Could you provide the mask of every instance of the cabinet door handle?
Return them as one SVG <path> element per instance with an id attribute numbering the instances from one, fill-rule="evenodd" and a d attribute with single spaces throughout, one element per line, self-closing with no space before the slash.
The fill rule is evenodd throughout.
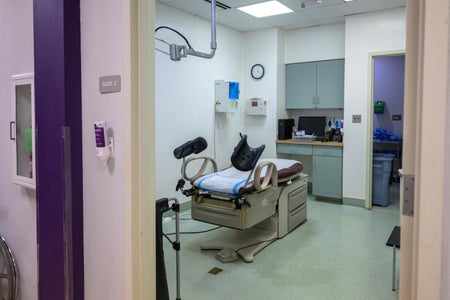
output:
<path id="1" fill-rule="evenodd" d="M 13 124 L 15 125 L 15 121 L 11 121 L 10 124 L 10 140 L 15 140 L 15 134 L 14 136 L 12 132 Z"/>

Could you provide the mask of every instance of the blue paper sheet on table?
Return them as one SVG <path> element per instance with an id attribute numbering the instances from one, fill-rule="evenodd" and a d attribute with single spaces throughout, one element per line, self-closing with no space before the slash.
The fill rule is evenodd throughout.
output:
<path id="1" fill-rule="evenodd" d="M 393 133 L 381 128 L 376 128 L 373 133 L 373 140 L 380 141 L 391 141 L 393 142 L 398 141 L 400 140 L 398 136 L 394 135 Z"/>

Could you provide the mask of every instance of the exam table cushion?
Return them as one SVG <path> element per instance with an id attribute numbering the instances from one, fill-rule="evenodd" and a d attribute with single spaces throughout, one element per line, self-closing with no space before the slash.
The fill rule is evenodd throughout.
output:
<path id="1" fill-rule="evenodd" d="M 249 175 L 250 171 L 244 172 L 240 171 L 233 167 L 231 167 L 221 171 L 203 176 L 194 181 L 194 186 L 200 188 L 204 193 L 213 192 L 223 194 L 227 194 L 233 196 L 237 196 L 239 192 L 239 189 L 243 187 Z M 284 159 L 260 159 L 258 164 L 265 161 L 270 161 L 276 165 L 278 173 L 278 179 L 281 180 L 299 173 L 303 170 L 303 166 L 299 161 Z M 253 188 L 253 176 L 249 181 L 247 188 L 251 190 Z M 263 179 L 267 168 L 264 168 L 261 173 L 261 179 Z"/>

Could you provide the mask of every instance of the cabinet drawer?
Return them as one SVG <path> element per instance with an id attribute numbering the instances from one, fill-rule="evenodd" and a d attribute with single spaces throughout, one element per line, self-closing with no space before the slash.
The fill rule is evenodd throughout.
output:
<path id="1" fill-rule="evenodd" d="M 306 184 L 288 194 L 288 211 L 291 212 L 301 205 L 305 203 L 307 198 L 307 186 Z"/>
<path id="2" fill-rule="evenodd" d="M 313 155 L 322 156 L 341 157 L 342 157 L 342 149 L 341 147 L 325 146 L 315 146 L 313 149 Z"/>
<path id="3" fill-rule="evenodd" d="M 299 225 L 305 221 L 307 217 L 307 207 L 306 202 L 305 204 L 299 207 L 293 211 L 288 214 L 288 230 L 289 232 L 296 228 Z"/>
<path id="4" fill-rule="evenodd" d="M 290 154 L 305 155 L 312 155 L 313 151 L 312 146 L 308 145 L 299 145 L 281 144 L 277 144 L 277 152 L 280 153 Z"/>

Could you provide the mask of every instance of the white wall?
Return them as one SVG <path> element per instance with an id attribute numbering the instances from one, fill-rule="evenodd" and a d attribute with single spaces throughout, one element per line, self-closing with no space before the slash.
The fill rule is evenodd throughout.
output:
<path id="1" fill-rule="evenodd" d="M 19 269 L 20 276 L 18 300 L 30 300 L 37 299 L 37 261 L 36 194 L 34 190 L 26 189 L 12 183 L 13 155 L 12 142 L 9 137 L 9 128 L 8 123 L 13 120 L 12 112 L 13 108 L 11 89 L 11 75 L 34 72 L 33 37 L 33 0 L 21 0 L 17 1 L 0 1 L 0 118 L 1 122 L 0 139 L 0 153 L 2 157 L 0 165 L 0 233 L 6 240 L 13 252 Z"/>
<path id="2" fill-rule="evenodd" d="M 284 34 L 279 29 L 274 28 L 265 30 L 246 32 L 244 35 L 244 43 L 243 45 L 244 53 L 243 74 L 245 91 L 243 95 L 243 101 L 247 101 L 249 98 L 260 97 L 267 100 L 267 116 L 246 116 L 244 111 L 244 124 L 245 132 L 248 136 L 249 145 L 255 147 L 265 143 L 266 147 L 262 156 L 267 158 L 276 157 L 276 146 L 275 142 L 277 133 L 277 123 L 278 115 L 285 117 L 285 113 L 277 106 L 280 101 L 284 103 L 284 66 L 281 62 L 281 59 L 284 55 L 282 48 L 284 40 Z M 250 75 L 250 68 L 257 63 L 262 64 L 266 70 L 263 78 L 259 80 L 253 79 Z"/>
<path id="3" fill-rule="evenodd" d="M 344 58 L 345 54 L 345 24 L 342 22 L 333 24 L 312 27 L 288 31 L 286 32 L 285 53 L 285 64 L 312 61 Z"/>
<path id="4" fill-rule="evenodd" d="M 168 197 L 177 197 L 181 202 L 189 200 L 174 190 L 180 176 L 181 160 L 174 159 L 173 150 L 187 141 L 200 136 L 204 137 L 208 143 L 208 148 L 199 155 L 215 157 L 221 169 L 230 164 L 230 157 L 234 147 L 239 140 L 239 133 L 243 130 L 242 125 L 243 93 L 245 89 L 241 73 L 243 60 L 242 53 L 243 33 L 221 26 L 217 25 L 217 50 L 213 59 L 205 59 L 189 56 L 176 62 L 170 60 L 169 56 L 158 51 L 155 52 L 156 104 L 156 175 L 157 198 Z M 192 47 L 198 51 L 210 53 L 210 21 L 185 13 L 156 2 L 156 26 L 168 26 L 177 30 L 187 38 Z M 214 87 L 215 80 L 228 80 L 240 82 L 241 91 L 238 112 L 232 113 L 214 113 L 215 108 Z M 179 36 L 168 30 L 163 29 L 157 31 L 155 36 L 170 43 L 185 44 Z M 168 46 L 161 42 L 156 42 L 156 48 L 168 52 Z"/>
<path id="5" fill-rule="evenodd" d="M 128 242 L 125 220 L 125 214 L 131 199 L 125 195 L 126 182 L 128 181 L 125 162 L 127 131 L 130 121 L 129 107 L 130 103 L 129 90 L 130 83 L 128 50 L 130 44 L 129 35 L 129 11 L 126 0 L 81 0 L 82 101 L 83 125 L 83 159 L 84 215 L 85 300 L 100 299 L 126 299 L 126 271 L 128 267 L 125 253 Z M 106 165 L 95 156 L 95 145 L 93 121 L 105 120 L 115 140 L 115 157 Z M 99 76 L 121 74 L 122 88 L 120 93 L 99 94 Z"/>
<path id="6" fill-rule="evenodd" d="M 344 138 L 343 167 L 343 197 L 358 200 L 365 200 L 368 189 L 368 169 L 367 144 L 372 138 L 372 133 L 367 132 L 372 116 L 368 114 L 371 103 L 368 90 L 369 62 L 369 53 L 383 51 L 400 50 L 405 48 L 405 32 L 406 24 L 404 8 L 400 8 L 373 13 L 350 16 L 346 17 L 345 26 L 345 78 L 344 127 L 345 131 Z M 362 115 L 362 122 L 358 124 L 351 124 L 351 117 L 354 113 Z"/>

